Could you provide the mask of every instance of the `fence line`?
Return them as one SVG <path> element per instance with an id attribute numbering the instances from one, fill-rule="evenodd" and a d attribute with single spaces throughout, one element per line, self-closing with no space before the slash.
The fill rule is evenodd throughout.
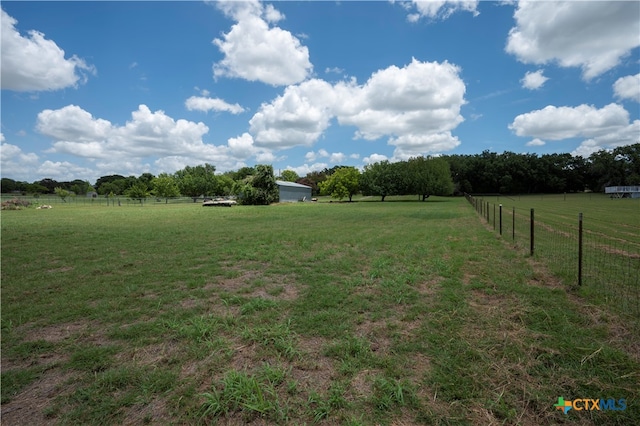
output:
<path id="1" fill-rule="evenodd" d="M 465 193 L 466 198 L 482 219 L 506 240 L 513 243 L 514 248 L 525 251 L 544 262 L 552 273 L 568 286 L 579 287 L 582 294 L 593 301 L 605 303 L 620 313 L 640 319 L 640 243 L 611 236 L 597 229 L 604 224 L 581 213 L 574 218 L 558 212 L 510 207 L 489 202 Z"/>
<path id="2" fill-rule="evenodd" d="M 104 197 L 106 196 L 92 197 L 78 196 L 72 197 L 68 197 L 64 200 L 60 197 L 55 195 L 29 196 L 6 194 L 1 194 L 1 201 L 3 202 L 15 199 L 26 201 L 35 206 L 46 205 L 75 205 L 98 206 L 108 207 L 119 206 L 150 206 L 154 205 L 194 203 L 193 198 L 187 197 L 172 197 L 167 199 L 163 198 L 149 197 L 141 201 L 136 199 L 131 199 L 124 196 Z M 203 199 L 201 197 L 196 200 L 201 203 Z"/>

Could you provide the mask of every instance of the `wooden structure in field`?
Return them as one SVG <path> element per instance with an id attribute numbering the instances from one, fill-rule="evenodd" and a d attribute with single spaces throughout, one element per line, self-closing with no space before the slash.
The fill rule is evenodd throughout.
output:
<path id="1" fill-rule="evenodd" d="M 610 194 L 611 198 L 640 198 L 640 185 L 633 186 L 613 186 L 605 188 L 605 193 Z"/>

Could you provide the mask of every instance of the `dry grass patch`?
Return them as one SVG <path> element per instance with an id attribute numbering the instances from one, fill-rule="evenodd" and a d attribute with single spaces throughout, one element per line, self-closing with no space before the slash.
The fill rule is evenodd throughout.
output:
<path id="1" fill-rule="evenodd" d="M 169 363 L 173 360 L 182 356 L 185 352 L 184 347 L 177 341 L 173 339 L 167 339 L 166 341 L 132 349 L 133 350 L 118 353 L 115 357 L 117 361 L 131 363 L 136 365 L 160 367 Z"/>
<path id="2" fill-rule="evenodd" d="M 298 341 L 298 345 L 301 355 L 295 362 L 291 371 L 292 379 L 298 383 L 301 391 L 308 392 L 312 390 L 325 390 L 329 388 L 332 382 L 338 375 L 333 360 L 322 353 L 328 343 L 327 339 L 316 337 L 305 337 L 301 336 Z"/>
<path id="3" fill-rule="evenodd" d="M 153 400 L 143 405 L 136 405 L 124 409 L 123 420 L 121 424 L 125 426 L 142 425 L 140 424 L 162 426 L 175 423 L 176 419 L 172 415 L 166 399 L 162 398 L 154 398 Z"/>
<path id="4" fill-rule="evenodd" d="M 23 425 L 27 426 L 57 424 L 56 420 L 48 417 L 46 412 L 52 401 L 57 397 L 70 394 L 73 390 L 67 385 L 75 380 L 76 373 L 58 368 L 52 368 L 43 372 L 39 378 L 27 386 L 7 403 L 2 405 L 1 416 L 3 424 L 20 426 Z"/>
<path id="5" fill-rule="evenodd" d="M 24 336 L 23 341 L 35 341 L 42 340 L 51 343 L 59 343 L 71 338 L 78 339 L 78 338 L 103 340 L 104 336 L 102 332 L 97 330 L 98 326 L 94 323 L 82 321 L 83 322 L 64 323 L 38 327 L 31 324 L 24 325 L 15 329 L 15 333 Z"/>

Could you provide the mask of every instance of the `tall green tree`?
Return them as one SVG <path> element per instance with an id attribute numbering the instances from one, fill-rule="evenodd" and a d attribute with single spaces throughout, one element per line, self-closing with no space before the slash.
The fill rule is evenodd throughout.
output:
<path id="1" fill-rule="evenodd" d="M 243 181 L 238 183 L 234 190 L 238 194 L 241 204 L 250 205 L 268 205 L 279 200 L 279 196 L 278 189 L 274 175 L 272 165 L 258 165 L 254 167 L 255 173 L 251 176 L 245 177 Z"/>
<path id="2" fill-rule="evenodd" d="M 11 192 L 19 190 L 18 188 L 18 184 L 15 180 L 8 178 L 2 178 L 1 181 L 1 192 L 4 193 L 11 193 Z"/>
<path id="3" fill-rule="evenodd" d="M 66 203 L 66 198 L 70 196 L 71 195 L 70 191 L 67 190 L 62 188 L 63 187 L 55 187 L 54 190 L 55 194 L 59 196 L 62 201 L 62 202 Z"/>
<path id="4" fill-rule="evenodd" d="M 217 195 L 227 196 L 232 194 L 232 190 L 234 186 L 234 180 L 227 174 L 217 175 Z"/>
<path id="5" fill-rule="evenodd" d="M 70 190 L 74 193 L 78 195 L 84 195 L 94 190 L 93 188 L 88 181 L 84 181 L 77 179 L 71 182 L 70 183 Z"/>
<path id="6" fill-rule="evenodd" d="M 360 188 L 360 171 L 354 167 L 343 166 L 337 169 L 323 182 L 319 184 L 321 195 L 328 195 L 339 200 L 346 198 L 351 202 L 353 196 L 359 192 Z"/>
<path id="7" fill-rule="evenodd" d="M 36 198 L 40 196 L 39 195 L 43 194 L 47 194 L 49 191 L 48 187 L 43 186 L 36 182 L 33 183 L 26 186 L 26 192 L 30 194 L 33 194 Z"/>
<path id="8" fill-rule="evenodd" d="M 116 184 L 116 186 L 111 186 L 110 190 L 103 189 L 102 186 L 107 183 L 112 183 L 118 181 L 126 182 L 126 178 L 124 176 L 115 174 L 117 175 L 109 175 L 98 178 L 94 186 L 97 192 L 101 195 L 106 195 L 110 193 L 114 188 L 118 188 L 118 190 L 124 191 L 124 185 Z M 116 193 L 121 194 L 123 192 L 118 192 Z"/>
<path id="9" fill-rule="evenodd" d="M 133 185 L 133 186 L 126 190 L 125 195 L 131 199 L 140 201 L 141 205 L 145 199 L 150 196 L 150 192 L 145 183 L 141 182 Z"/>
<path id="10" fill-rule="evenodd" d="M 312 195 L 320 195 L 319 183 L 324 181 L 328 177 L 324 171 L 311 171 L 306 176 L 298 180 L 297 182 L 312 187 Z"/>
<path id="11" fill-rule="evenodd" d="M 154 175 L 150 173 L 144 173 L 139 177 L 137 178 L 136 183 L 142 183 L 146 185 L 149 190 L 153 189 L 153 183 Z"/>
<path id="12" fill-rule="evenodd" d="M 281 180 L 289 182 L 295 182 L 299 179 L 299 175 L 294 171 L 289 169 L 282 171 L 282 172 L 279 178 Z"/>
<path id="13" fill-rule="evenodd" d="M 217 187 L 217 178 L 215 174 L 215 166 L 207 163 L 203 165 L 193 166 L 187 166 L 183 169 L 176 172 L 175 174 L 181 194 L 193 198 L 194 203 L 201 196 L 211 196 L 216 195 Z"/>
<path id="14" fill-rule="evenodd" d="M 360 182 L 363 195 L 370 195 L 381 196 L 381 201 L 385 200 L 386 196 L 395 195 L 399 194 L 401 190 L 402 176 L 402 163 L 391 163 L 387 160 L 366 165 L 361 176 Z"/>
<path id="15" fill-rule="evenodd" d="M 448 162 L 444 159 L 440 158 L 426 158 L 422 156 L 410 159 L 407 163 L 407 175 L 410 179 L 409 188 L 410 193 L 419 195 L 424 202 L 431 194 L 444 196 L 453 194 L 454 186 Z"/>
<path id="16" fill-rule="evenodd" d="M 166 205 L 169 198 L 176 197 L 180 195 L 180 193 L 176 179 L 172 176 L 165 173 L 161 173 L 151 181 L 152 186 L 155 196 L 166 199 L 165 200 Z"/>

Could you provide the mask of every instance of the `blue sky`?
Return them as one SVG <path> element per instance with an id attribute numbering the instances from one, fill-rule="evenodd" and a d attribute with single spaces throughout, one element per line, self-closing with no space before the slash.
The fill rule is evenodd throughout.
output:
<path id="1" fill-rule="evenodd" d="M 640 1 L 503 2 L 475 1 L 371 2 L 157 2 L 22 2 L 2 1 L 1 48 L 1 175 L 18 180 L 94 180 L 103 175 L 173 172 L 189 165 L 212 163 L 220 172 L 263 163 L 272 164 L 275 170 L 294 169 L 299 175 L 339 164 L 359 167 L 381 160 L 400 161 L 417 155 L 474 154 L 487 150 L 496 152 L 565 153 L 587 156 L 597 150 L 640 142 Z"/>

